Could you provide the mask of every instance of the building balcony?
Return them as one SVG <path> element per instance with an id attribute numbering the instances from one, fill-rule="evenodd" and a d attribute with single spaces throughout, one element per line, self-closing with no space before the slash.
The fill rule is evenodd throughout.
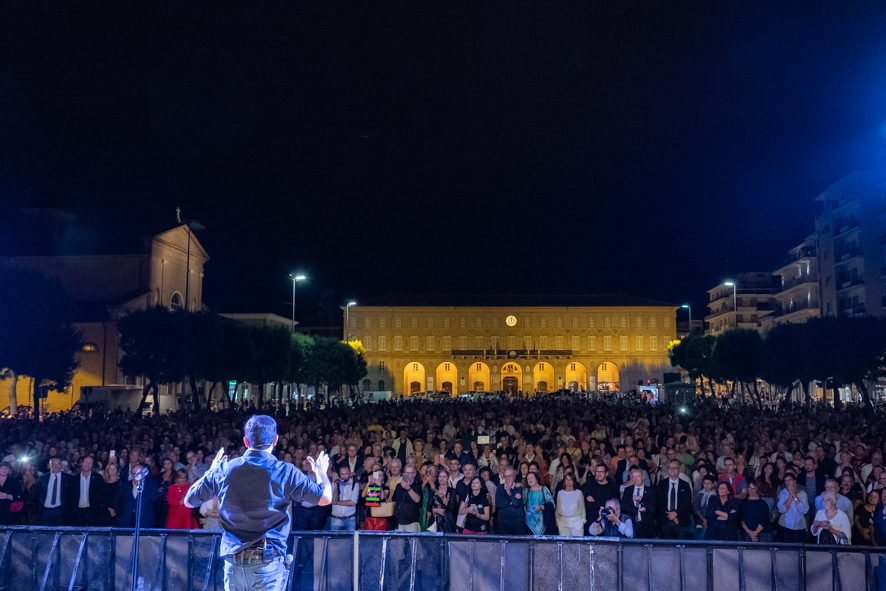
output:
<path id="1" fill-rule="evenodd" d="M 845 290 L 857 285 L 863 285 L 865 280 L 861 277 L 857 276 L 856 277 L 846 278 L 838 283 L 838 291 Z"/>
<path id="2" fill-rule="evenodd" d="M 781 291 L 786 291 L 795 287 L 807 284 L 817 283 L 819 279 L 817 274 L 813 273 L 802 277 L 791 278 L 790 280 L 783 280 L 783 290 Z"/>
<path id="3" fill-rule="evenodd" d="M 838 220 L 839 226 L 836 222 L 833 231 L 833 236 L 836 237 L 847 233 L 859 227 L 858 221 L 854 220 Z"/>
<path id="4" fill-rule="evenodd" d="M 817 256 L 815 247 L 807 247 L 797 251 L 788 253 L 783 263 L 783 266 L 787 266 L 805 258 L 813 258 Z"/>
<path id="5" fill-rule="evenodd" d="M 840 316 L 847 316 L 862 315 L 866 313 L 866 308 L 865 303 L 860 303 L 853 306 L 847 307 L 842 310 Z"/>
<path id="6" fill-rule="evenodd" d="M 855 247 L 850 249 L 843 249 L 835 252 L 835 260 L 838 262 L 844 262 L 856 257 L 862 256 L 862 249 L 859 247 Z"/>

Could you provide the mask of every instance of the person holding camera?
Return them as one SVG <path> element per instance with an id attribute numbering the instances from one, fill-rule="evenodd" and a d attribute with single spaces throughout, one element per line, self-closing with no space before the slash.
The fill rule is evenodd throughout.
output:
<path id="1" fill-rule="evenodd" d="M 605 506 L 599 509 L 599 513 L 598 520 L 592 523 L 590 527 L 590 533 L 594 536 L 617 537 L 633 538 L 633 524 L 631 519 L 624 517 L 621 513 L 619 500 L 616 498 L 606 501 Z"/>

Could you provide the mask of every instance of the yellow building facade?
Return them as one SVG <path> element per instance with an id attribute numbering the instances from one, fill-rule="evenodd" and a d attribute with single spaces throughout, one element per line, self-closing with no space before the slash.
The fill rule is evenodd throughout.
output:
<path id="1" fill-rule="evenodd" d="M 392 296 L 345 307 L 345 339 L 359 339 L 366 349 L 368 372 L 363 384 L 363 390 L 391 391 L 400 396 L 444 390 L 456 395 L 474 391 L 505 391 L 511 394 L 546 392 L 562 389 L 581 391 L 629 391 L 650 380 L 662 381 L 664 373 L 672 370 L 667 353 L 667 343 L 676 338 L 676 305 L 628 296 Z"/>

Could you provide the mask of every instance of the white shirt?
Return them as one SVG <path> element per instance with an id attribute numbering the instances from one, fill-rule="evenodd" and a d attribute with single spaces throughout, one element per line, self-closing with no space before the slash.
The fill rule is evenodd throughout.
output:
<path id="1" fill-rule="evenodd" d="M 788 509 L 785 505 L 790 496 L 789 492 L 786 488 L 781 491 L 777 507 L 781 515 L 779 519 L 779 525 L 794 530 L 806 529 L 806 520 L 805 516 L 809 509 L 808 499 L 805 491 L 799 490 L 796 495 L 798 500 L 793 502 Z"/>
<path id="2" fill-rule="evenodd" d="M 47 495 L 44 501 L 44 508 L 57 508 L 61 506 L 62 488 L 62 473 L 60 472 L 57 474 L 50 473 L 47 485 Z M 53 486 L 55 486 L 57 491 L 55 500 L 52 498 L 53 490 Z M 53 501 L 57 501 L 54 504 Z"/>
<path id="3" fill-rule="evenodd" d="M 91 479 L 91 472 L 88 476 L 84 477 L 81 471 L 79 480 L 80 484 L 79 504 L 78 505 L 79 508 L 90 508 L 89 499 L 89 486 Z"/>
<path id="4" fill-rule="evenodd" d="M 356 505 L 359 499 L 360 489 L 355 480 L 352 478 L 347 481 L 334 484 L 338 489 L 338 501 L 353 501 L 354 505 L 350 506 L 332 505 L 332 517 L 342 519 L 353 517 L 356 512 Z"/>

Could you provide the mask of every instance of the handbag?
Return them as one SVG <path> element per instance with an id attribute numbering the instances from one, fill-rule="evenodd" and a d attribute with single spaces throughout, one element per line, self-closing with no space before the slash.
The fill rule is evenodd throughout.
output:
<path id="1" fill-rule="evenodd" d="M 9 508 L 10 512 L 15 513 L 19 512 L 23 509 L 24 503 L 23 501 L 13 501 L 15 502 L 11 502 Z"/>
<path id="2" fill-rule="evenodd" d="M 394 502 L 382 502 L 377 507 L 372 507 L 370 512 L 372 517 L 387 518 L 392 517 L 394 513 Z"/>

